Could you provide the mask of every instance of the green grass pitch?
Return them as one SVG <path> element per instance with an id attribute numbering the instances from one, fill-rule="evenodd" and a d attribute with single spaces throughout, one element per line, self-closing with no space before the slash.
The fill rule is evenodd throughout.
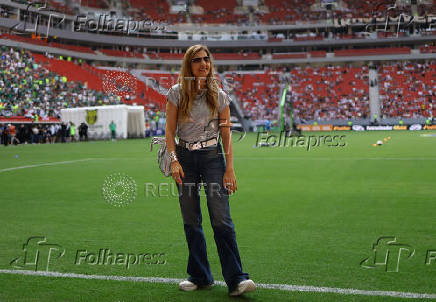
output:
<path id="1" fill-rule="evenodd" d="M 254 132 L 234 144 L 234 163 L 239 190 L 229 199 L 244 269 L 256 283 L 281 284 L 436 294 L 436 259 L 429 257 L 431 250 L 436 251 L 436 137 L 421 137 L 435 132 L 393 132 L 339 132 L 330 134 L 346 135 L 344 147 L 319 146 L 308 151 L 303 147 L 269 147 L 253 148 L 257 136 Z M 179 278 L 186 278 L 187 250 L 177 196 L 172 196 L 173 181 L 163 176 L 157 167 L 156 150 L 150 151 L 149 139 L 46 145 L 0 146 L 0 222 L 0 270 L 14 269 L 10 264 L 13 259 L 23 255 L 23 245 L 31 236 L 46 236 L 48 244 L 58 244 L 66 254 L 51 261 L 47 270 L 54 272 L 98 275 Z M 240 298 L 229 298 L 225 287 L 216 286 L 212 289 L 188 293 L 179 291 L 176 284 L 167 284 L 15 275 L 0 273 L 0 301 L 302 301 L 396 301 L 402 298 L 259 289 Z M 414 250 L 414 255 L 407 259 L 407 251 L 402 252 L 397 272 L 387 272 L 384 265 L 366 269 L 359 264 L 375 254 L 371 247 L 380 236 L 395 236 L 398 243 Z M 75 263 L 78 249 L 97 254 L 100 249 L 109 249 L 113 252 L 127 254 L 159 253 L 166 264 L 145 264 L 119 265 Z M 106 177 L 114 173 L 123 173 L 131 177 L 137 184 L 136 199 L 127 207 L 113 207 L 102 198 L 102 185 Z M 222 280 L 220 265 L 205 204 L 202 196 L 203 222 L 211 265 L 216 280 Z M 162 187 L 161 197 L 145 193 L 146 183 L 169 183 Z M 373 147 L 373 143 L 389 136 L 390 140 L 381 147 Z M 392 246 L 388 257 L 395 257 L 395 252 Z M 326 133 L 305 134 L 318 136 Z M 21 169 L 4 169 L 31 166 Z"/>

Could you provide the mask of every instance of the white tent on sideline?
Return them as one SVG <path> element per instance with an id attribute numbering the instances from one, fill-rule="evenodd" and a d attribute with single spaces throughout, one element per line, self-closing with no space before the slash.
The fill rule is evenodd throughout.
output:
<path id="1" fill-rule="evenodd" d="M 113 120 L 116 125 L 116 134 L 117 138 L 144 137 L 145 133 L 145 129 L 144 106 L 110 105 L 106 106 L 86 107 L 61 109 L 61 120 L 65 123 L 73 122 L 76 127 L 76 131 L 78 134 L 78 128 L 83 121 L 88 125 L 88 137 L 91 139 L 106 139 L 111 137 L 111 134 L 109 126 Z"/>

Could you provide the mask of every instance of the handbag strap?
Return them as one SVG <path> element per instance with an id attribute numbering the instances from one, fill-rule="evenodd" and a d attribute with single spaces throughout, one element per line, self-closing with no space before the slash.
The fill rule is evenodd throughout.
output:
<path id="1" fill-rule="evenodd" d="M 153 137 L 151 141 L 150 147 L 150 151 L 152 151 L 153 145 L 156 144 L 160 144 L 162 145 L 166 143 L 166 138 L 164 137 Z"/>

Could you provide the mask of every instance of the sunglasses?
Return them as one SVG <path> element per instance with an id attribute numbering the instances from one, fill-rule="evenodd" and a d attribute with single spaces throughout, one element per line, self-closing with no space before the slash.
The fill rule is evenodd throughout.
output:
<path id="1" fill-rule="evenodd" d="M 211 62 L 210 61 L 210 57 L 208 56 L 204 56 L 206 57 L 199 57 L 192 59 L 192 63 L 200 63 L 202 59 L 207 63 Z"/>

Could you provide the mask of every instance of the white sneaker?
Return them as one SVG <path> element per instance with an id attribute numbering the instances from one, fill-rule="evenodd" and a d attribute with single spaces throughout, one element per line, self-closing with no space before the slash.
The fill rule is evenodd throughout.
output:
<path id="1" fill-rule="evenodd" d="M 243 294 L 244 293 L 254 291 L 256 288 L 256 286 L 254 282 L 250 279 L 242 281 L 237 285 L 237 288 L 228 295 L 233 296 L 238 296 Z"/>
<path id="2" fill-rule="evenodd" d="M 179 289 L 183 291 L 193 291 L 198 289 L 198 286 L 192 282 L 188 280 L 185 280 L 179 283 Z"/>

